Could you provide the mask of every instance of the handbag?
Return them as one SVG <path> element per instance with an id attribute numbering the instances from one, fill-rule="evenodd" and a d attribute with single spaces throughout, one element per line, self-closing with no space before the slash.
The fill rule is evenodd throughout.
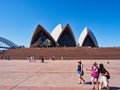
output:
<path id="1" fill-rule="evenodd" d="M 107 79 L 110 79 L 110 73 L 106 70 L 108 74 L 106 75 Z"/>
<path id="2" fill-rule="evenodd" d="M 81 74 L 82 77 L 84 75 L 84 71 L 82 69 Z"/>
<path id="3" fill-rule="evenodd" d="M 105 76 L 108 78 L 106 79 L 110 79 L 110 75 Z"/>

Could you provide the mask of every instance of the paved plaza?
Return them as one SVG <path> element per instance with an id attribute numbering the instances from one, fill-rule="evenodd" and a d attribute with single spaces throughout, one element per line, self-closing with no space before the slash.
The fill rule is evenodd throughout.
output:
<path id="1" fill-rule="evenodd" d="M 78 84 L 78 79 L 76 71 L 77 67 L 77 64 L 78 60 L 45 60 L 44 64 L 43 62 L 42 64 L 40 60 L 38 60 L 34 62 L 30 62 L 27 60 L 0 60 L 0 90 L 91 90 L 92 87 L 90 82 L 91 76 L 90 77 L 91 72 L 90 71 L 86 71 L 85 69 L 91 67 L 93 63 L 94 62 L 96 61 L 99 65 L 99 63 L 103 63 L 106 69 L 110 72 L 111 78 L 109 81 L 110 86 L 110 90 L 120 90 L 120 60 L 80 60 L 83 62 L 84 66 L 84 79 L 86 80 L 86 84 Z M 103 90 L 105 90 L 104 88 Z"/>

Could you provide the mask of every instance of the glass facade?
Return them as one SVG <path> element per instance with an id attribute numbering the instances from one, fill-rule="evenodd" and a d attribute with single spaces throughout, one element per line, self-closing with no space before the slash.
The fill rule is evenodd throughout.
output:
<path id="1" fill-rule="evenodd" d="M 44 30 L 40 30 L 39 34 L 38 34 L 34 40 L 34 41 L 31 46 L 34 47 L 55 47 L 56 45 L 55 44 L 45 32 L 42 31 Z"/>
<path id="2" fill-rule="evenodd" d="M 88 46 L 95 47 L 95 45 L 92 38 L 91 39 L 90 35 L 87 35 L 84 41 L 82 46 Z"/>
<path id="3" fill-rule="evenodd" d="M 67 46 L 68 47 L 72 47 L 76 46 L 76 45 L 72 37 L 71 36 L 70 32 L 67 30 L 65 30 L 65 31 L 61 36 L 58 41 L 59 46 L 62 47 Z"/>

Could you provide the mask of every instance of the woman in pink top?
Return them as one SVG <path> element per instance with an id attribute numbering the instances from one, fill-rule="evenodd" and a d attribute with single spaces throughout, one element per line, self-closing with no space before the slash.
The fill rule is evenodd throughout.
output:
<path id="1" fill-rule="evenodd" d="M 92 67 L 85 70 L 91 70 L 92 72 L 91 77 L 92 75 L 91 82 L 92 80 L 92 85 L 93 85 L 92 89 L 95 89 L 95 83 L 94 83 L 96 79 L 97 89 L 99 87 L 98 83 L 98 79 L 99 75 L 98 70 L 99 69 L 96 62 L 94 62 Z"/>

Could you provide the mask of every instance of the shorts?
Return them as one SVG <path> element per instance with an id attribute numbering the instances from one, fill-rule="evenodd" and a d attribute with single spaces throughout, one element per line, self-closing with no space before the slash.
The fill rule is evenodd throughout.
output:
<path id="1" fill-rule="evenodd" d="M 101 81 L 105 87 L 107 86 L 109 82 L 108 81 L 107 77 L 105 76 L 100 76 L 99 79 L 100 83 Z"/>
<path id="2" fill-rule="evenodd" d="M 81 74 L 81 70 L 80 72 L 78 69 L 77 74 L 83 76 Z"/>
<path id="3" fill-rule="evenodd" d="M 94 79 L 98 80 L 98 76 L 97 78 L 92 76 L 91 79 L 92 82 Z"/>

